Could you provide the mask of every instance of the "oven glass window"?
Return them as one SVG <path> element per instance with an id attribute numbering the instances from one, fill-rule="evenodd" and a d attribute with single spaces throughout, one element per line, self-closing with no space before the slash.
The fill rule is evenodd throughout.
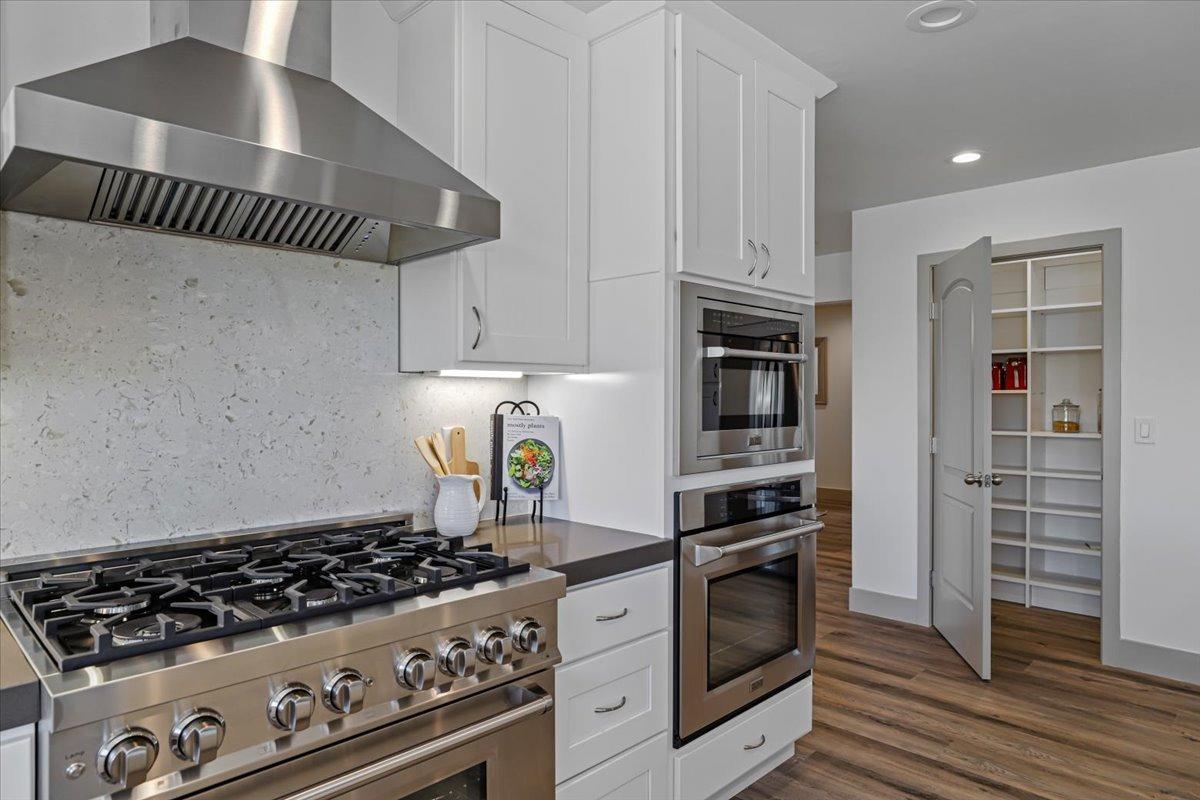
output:
<path id="1" fill-rule="evenodd" d="M 705 357 L 702 364 L 701 424 L 704 431 L 770 429 L 799 426 L 801 368 L 800 364 L 774 360 L 735 357 L 711 358 Z M 703 346 L 791 354 L 801 351 L 801 323 L 799 319 L 782 318 L 717 308 L 704 308 L 701 335 Z"/>
<path id="2" fill-rule="evenodd" d="M 792 555 L 708 581 L 708 687 L 709 691 L 751 670 L 797 648 L 798 555 Z"/>
<path id="3" fill-rule="evenodd" d="M 487 797 L 486 784 L 486 763 L 481 763 L 405 796 L 399 800 L 483 800 Z"/>

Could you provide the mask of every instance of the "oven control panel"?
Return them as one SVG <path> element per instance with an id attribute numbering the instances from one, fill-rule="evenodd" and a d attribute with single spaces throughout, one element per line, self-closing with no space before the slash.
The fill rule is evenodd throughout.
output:
<path id="1" fill-rule="evenodd" d="M 48 758 L 41 762 L 43 784 L 55 800 L 82 800 L 133 789 L 132 797 L 142 800 L 201 788 L 396 720 L 413 716 L 466 695 L 552 666 L 560 660 L 556 644 L 556 604 L 550 602 L 354 653 L 327 658 L 263 677 L 235 683 L 224 688 L 140 710 L 134 713 L 49 734 Z"/>

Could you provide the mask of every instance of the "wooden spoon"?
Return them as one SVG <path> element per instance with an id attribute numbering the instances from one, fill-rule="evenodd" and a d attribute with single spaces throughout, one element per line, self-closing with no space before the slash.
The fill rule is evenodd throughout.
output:
<path id="1" fill-rule="evenodd" d="M 430 442 L 429 437 L 420 436 L 413 440 L 418 450 L 435 475 L 439 476 L 443 476 L 447 474 L 438 460 Z"/>
<path id="2" fill-rule="evenodd" d="M 428 437 L 428 440 L 434 455 L 438 462 L 442 470 L 442 475 L 448 475 L 453 474 L 447 458 L 440 433 L 436 433 L 432 436 Z"/>

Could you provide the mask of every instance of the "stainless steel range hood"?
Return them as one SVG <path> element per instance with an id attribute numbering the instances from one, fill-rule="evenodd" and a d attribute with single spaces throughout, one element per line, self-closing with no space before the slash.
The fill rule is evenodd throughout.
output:
<path id="1" fill-rule="evenodd" d="M 17 86 L 6 100 L 0 120 L 0 207 L 31 213 L 390 263 L 429 255 L 500 237 L 500 202 L 330 81 L 330 0 L 152 0 L 152 41 L 164 42 L 136 52 Z"/>

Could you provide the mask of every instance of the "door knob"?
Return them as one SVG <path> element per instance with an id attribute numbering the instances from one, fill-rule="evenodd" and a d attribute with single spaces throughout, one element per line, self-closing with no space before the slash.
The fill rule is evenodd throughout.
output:
<path id="1" fill-rule="evenodd" d="M 988 474 L 984 476 L 984 486 L 998 486 L 1003 485 L 1004 479 L 999 475 Z"/>
<path id="2" fill-rule="evenodd" d="M 983 476 L 979 473 L 968 473 L 963 480 L 965 484 L 969 485 L 982 486 L 983 484 Z"/>

